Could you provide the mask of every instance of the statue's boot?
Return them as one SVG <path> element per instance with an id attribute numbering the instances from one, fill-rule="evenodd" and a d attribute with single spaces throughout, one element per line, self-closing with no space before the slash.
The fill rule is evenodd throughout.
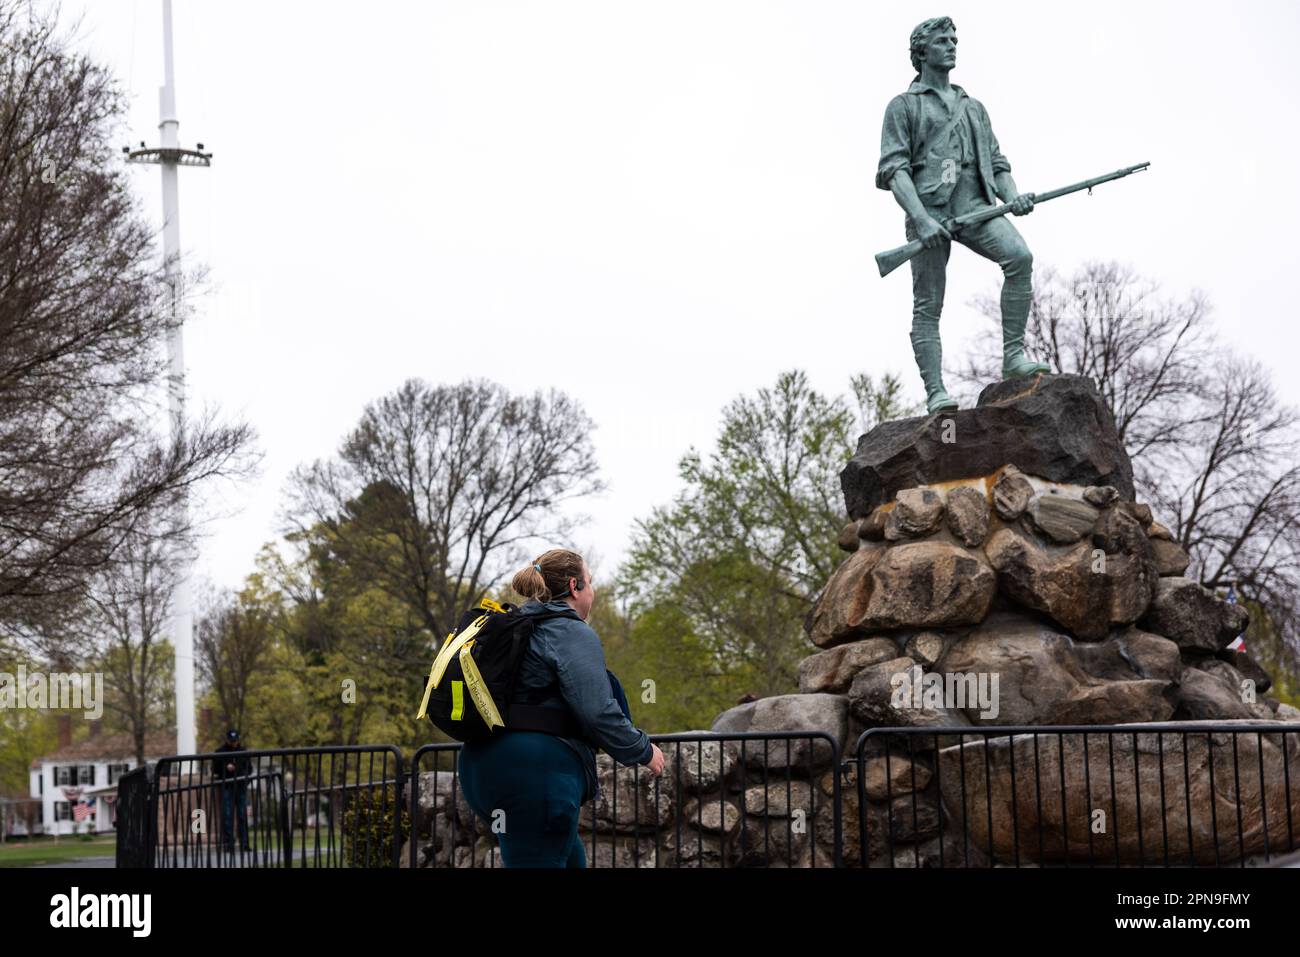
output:
<path id="1" fill-rule="evenodd" d="M 1010 315 L 1004 308 L 1003 315 L 1003 359 L 1002 378 L 1006 379 L 1042 373 L 1050 373 L 1051 369 L 1047 364 L 1029 359 L 1023 349 L 1024 335 L 1027 323 L 1027 308 L 1022 316 L 1018 310 Z"/>
<path id="2" fill-rule="evenodd" d="M 927 412 L 931 414 L 946 411 L 957 411 L 958 403 L 948 395 L 944 387 L 941 376 L 942 349 L 940 341 L 936 338 L 919 342 L 913 341 L 914 355 L 926 389 L 927 399 Z"/>

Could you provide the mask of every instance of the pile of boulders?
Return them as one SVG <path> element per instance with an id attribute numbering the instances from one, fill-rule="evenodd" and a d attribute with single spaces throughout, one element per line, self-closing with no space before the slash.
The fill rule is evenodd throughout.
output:
<path id="1" fill-rule="evenodd" d="M 1300 721 L 1300 711 L 1266 695 L 1271 678 L 1246 654 L 1230 648 L 1250 620 L 1243 608 L 1186 577 L 1190 557 L 1149 507 L 1134 500 L 1132 470 L 1111 418 L 1091 379 L 1049 375 L 999 383 L 985 390 L 975 409 L 888 422 L 862 438 L 841 480 L 852 520 L 840 534 L 847 558 L 834 573 L 805 621 L 807 635 L 820 650 L 800 663 L 801 694 L 843 700 L 849 726 L 844 742 L 845 758 L 867 728 L 973 728 L 992 725 L 1125 725 L 1182 720 Z M 1081 770 L 1082 738 L 1066 738 L 1055 756 L 1046 752 L 1046 736 L 1000 737 L 987 741 L 980 735 L 871 735 L 861 770 L 870 807 L 865 813 L 882 816 L 880 848 L 872 848 L 873 861 L 891 853 L 906 866 L 938 863 L 938 839 L 944 829 L 947 867 L 956 862 L 950 849 L 976 845 L 972 862 L 1009 862 L 1018 843 L 1016 829 L 1046 827 L 1058 836 L 1044 844 L 1045 860 L 1082 859 L 1088 852 L 1086 809 L 1101 804 L 1102 794 L 1081 776 L 1066 790 L 1081 803 L 1038 805 L 1039 793 L 1020 793 L 1036 764 L 1055 773 Z M 1105 774 L 1112 754 L 1128 763 L 1110 827 L 1137 835 L 1136 809 L 1144 802 L 1143 815 L 1160 812 L 1160 787 L 1164 773 L 1183 790 L 1182 740 L 1144 732 L 1126 740 L 1125 755 L 1113 749 L 1104 757 L 1090 754 Z M 1231 769 L 1250 760 L 1257 793 L 1260 765 L 1284 775 L 1283 749 L 1293 764 L 1300 735 L 1210 738 L 1216 750 L 1218 810 L 1236 820 L 1237 797 Z M 1214 849 L 1194 839 L 1203 822 L 1211 824 L 1205 798 L 1192 795 L 1194 850 Z M 1205 738 L 1187 754 L 1188 776 L 1209 770 Z M 962 818 L 962 795 L 980 807 L 979 827 L 953 826 Z M 1265 776 L 1265 801 L 1276 800 L 1273 825 L 1286 816 L 1282 795 L 1267 793 L 1275 784 Z M 1142 753 L 1155 761 L 1163 747 L 1179 751 L 1148 774 Z M 984 804 L 1004 805 L 990 830 Z M 1262 822 L 1246 832 L 1263 848 Z M 1290 802 L 1300 821 L 1300 783 Z M 1018 835 L 1040 851 L 1037 832 Z M 1022 768 L 1013 803 L 1013 764 Z M 968 764 L 981 773 L 960 778 Z"/>
<path id="2" fill-rule="evenodd" d="M 1248 612 L 1184 576 L 1189 556 L 1145 506 L 1122 500 L 1113 486 L 1080 486 L 1048 481 L 1008 465 L 989 476 L 899 491 L 894 499 L 848 527 L 840 545 L 852 553 L 831 578 L 807 622 L 808 637 L 822 650 L 800 664 L 800 689 L 805 693 L 848 694 L 852 713 L 867 726 L 950 724 L 1095 724 L 1201 718 L 1273 718 L 1279 703 L 1265 696 L 1271 680 L 1247 655 L 1228 648 L 1248 625 Z M 925 672 L 998 673 L 1001 695 L 996 714 L 972 720 L 971 709 L 914 708 L 911 699 L 891 705 L 891 675 L 918 666 Z"/>

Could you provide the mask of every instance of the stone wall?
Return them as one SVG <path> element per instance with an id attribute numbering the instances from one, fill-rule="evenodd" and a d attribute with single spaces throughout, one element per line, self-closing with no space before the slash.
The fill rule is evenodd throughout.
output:
<path id="1" fill-rule="evenodd" d="M 617 767 L 605 753 L 596 756 L 601 795 L 582 809 L 579 827 L 590 867 L 814 867 L 831 867 L 833 860 L 834 775 L 831 743 L 822 737 L 794 737 L 764 742 L 750 739 L 658 741 L 665 756 L 665 769 L 658 779 L 643 768 Z M 450 771 L 421 773 L 417 867 L 503 867 L 491 823 L 474 816 Z M 841 696 L 807 695 L 764 699 L 728 712 L 729 731 L 778 731 L 777 725 L 834 726 L 841 736 L 847 731 L 847 712 Z M 402 867 L 409 866 L 410 844 L 403 851 Z"/>

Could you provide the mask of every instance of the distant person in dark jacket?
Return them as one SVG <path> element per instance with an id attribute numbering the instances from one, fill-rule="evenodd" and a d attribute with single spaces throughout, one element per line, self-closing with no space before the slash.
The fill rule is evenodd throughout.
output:
<path id="1" fill-rule="evenodd" d="M 582 738 L 505 728 L 484 741 L 463 744 L 459 760 L 460 782 L 471 809 L 491 826 L 505 827 L 497 832 L 503 863 L 508 867 L 586 867 L 586 857 L 577 829 L 580 807 L 599 793 L 593 746 L 601 747 L 623 766 L 646 765 L 654 776 L 662 773 L 665 757 L 645 732 L 632 725 L 626 699 L 618 680 L 607 670 L 599 635 L 586 623 L 594 598 L 591 572 L 580 555 L 567 549 L 552 549 L 513 577 L 512 589 L 529 600 L 519 610 L 526 615 L 572 608 L 578 617 L 556 617 L 539 621 L 520 667 L 513 702 L 553 685 L 556 693 L 539 705 L 570 710 L 581 730 Z"/>
<path id="2" fill-rule="evenodd" d="M 233 849 L 233 833 L 232 818 L 237 819 L 241 848 L 245 851 L 250 850 L 247 829 L 247 804 L 246 800 L 247 778 L 251 773 L 251 760 L 246 757 L 233 755 L 228 753 L 248 750 L 241 744 L 240 733 L 236 728 L 227 731 L 225 742 L 216 751 L 224 756 L 213 759 L 213 777 L 220 781 L 222 830 L 222 844 Z"/>

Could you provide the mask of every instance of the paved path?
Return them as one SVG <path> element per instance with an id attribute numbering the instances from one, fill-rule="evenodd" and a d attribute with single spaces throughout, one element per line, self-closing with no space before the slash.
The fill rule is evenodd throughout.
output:
<path id="1" fill-rule="evenodd" d="M 281 859 L 270 852 L 239 854 L 218 854 L 215 850 L 210 854 L 191 852 L 188 863 L 179 852 L 174 863 L 169 863 L 168 867 L 193 869 L 277 867 Z M 115 857 L 83 857 L 47 864 L 35 865 L 42 868 L 115 868 Z M 317 854 L 314 848 L 294 848 L 292 867 L 312 866 Z M 339 850 L 335 851 L 335 860 L 339 855 Z M 327 853 L 322 848 L 322 857 Z"/>
<path id="2" fill-rule="evenodd" d="M 42 868 L 115 868 L 115 857 L 94 857 L 89 856 L 35 866 Z"/>

